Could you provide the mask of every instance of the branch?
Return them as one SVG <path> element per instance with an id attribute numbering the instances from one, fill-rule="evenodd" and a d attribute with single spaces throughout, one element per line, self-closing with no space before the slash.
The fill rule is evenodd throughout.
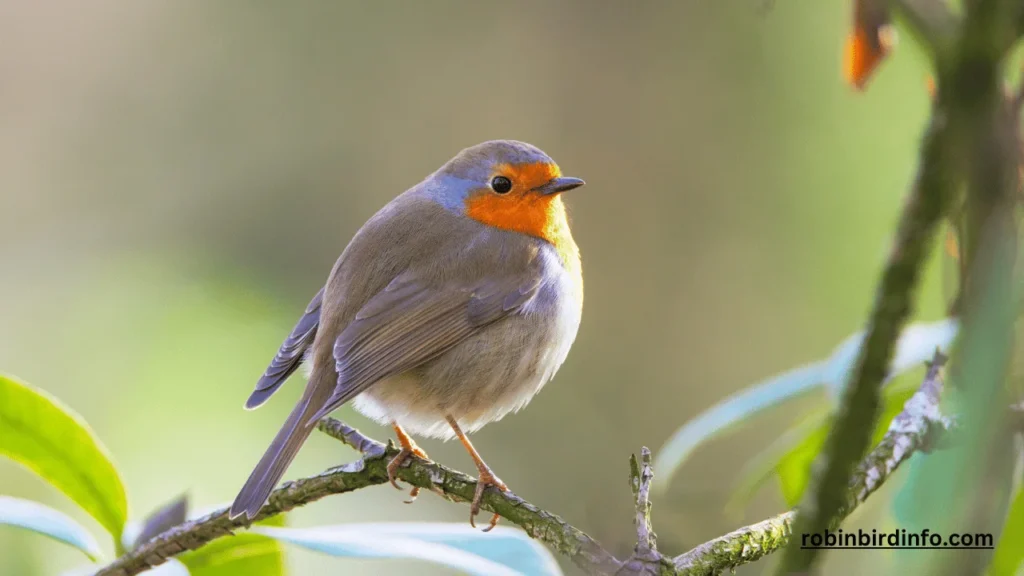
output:
<path id="1" fill-rule="evenodd" d="M 596 541 L 582 531 L 566 522 L 557 515 L 547 512 L 511 493 L 491 489 L 485 491 L 481 505 L 482 509 L 498 514 L 520 527 L 530 536 L 546 543 L 584 570 L 598 574 L 615 574 L 621 566 L 621 562 L 608 552 Z M 430 490 L 450 501 L 470 503 L 474 497 L 476 480 L 465 474 L 436 463 L 414 458 L 407 465 L 399 469 L 398 477 L 412 485 Z M 387 482 L 386 463 L 399 452 L 391 443 L 386 446 L 361 434 L 353 428 L 333 418 L 323 418 L 316 427 L 322 432 L 363 452 L 382 453 L 379 484 Z"/>
<path id="2" fill-rule="evenodd" d="M 510 492 L 485 491 L 482 508 L 499 514 L 525 530 L 531 536 L 546 543 L 587 572 L 602 575 L 634 576 L 658 574 L 684 576 L 708 575 L 754 561 L 783 547 L 789 541 L 795 512 L 788 512 L 715 539 L 673 559 L 659 552 L 651 523 L 650 484 L 653 477 L 649 450 L 643 447 L 640 462 L 631 457 L 631 483 L 636 505 L 637 544 L 631 557 L 622 563 L 586 534 L 555 515 L 535 507 Z M 852 478 L 842 510 L 843 518 L 868 498 L 912 452 L 933 447 L 937 433 L 951 429 L 954 423 L 938 410 L 942 390 L 941 367 L 946 359 L 937 354 L 918 392 L 905 403 L 903 411 L 893 420 L 883 440 L 863 461 Z M 317 429 L 362 452 L 363 458 L 313 477 L 286 483 L 276 490 L 254 520 L 258 521 L 329 496 L 387 482 L 386 463 L 399 451 L 391 444 L 385 445 L 330 417 L 320 421 Z M 230 520 L 224 508 L 199 519 L 180 524 L 136 548 L 99 571 L 96 576 L 132 576 L 162 563 L 171 557 L 247 527 L 244 519 Z M 414 458 L 397 472 L 400 479 L 458 502 L 471 502 L 475 487 L 475 479 L 444 466 Z"/>
<path id="3" fill-rule="evenodd" d="M 326 418 L 318 424 L 318 429 L 362 452 L 363 458 L 313 477 L 285 483 L 271 494 L 268 502 L 253 520 L 258 521 L 315 501 L 329 495 L 343 493 L 388 482 L 386 464 L 399 452 L 392 444 L 385 445 L 332 418 Z M 504 493 L 491 489 L 484 492 L 482 508 L 497 513 L 522 528 L 532 537 L 544 542 L 589 573 L 609 575 L 617 571 L 622 564 L 589 536 L 552 513 L 542 510 L 509 492 Z M 244 519 L 229 520 L 225 508 L 199 519 L 184 523 L 167 531 L 119 558 L 99 571 L 95 576 L 131 576 L 163 563 L 169 558 L 189 550 L 194 550 L 215 539 L 233 534 L 235 530 L 249 527 Z M 431 490 L 449 500 L 469 503 L 473 498 L 476 480 L 466 474 L 435 463 L 413 458 L 409 465 L 399 469 L 398 477 L 412 485 Z"/>
<path id="4" fill-rule="evenodd" d="M 650 517 L 651 511 L 651 504 L 649 500 L 650 485 L 653 478 L 653 471 L 651 465 L 651 451 L 643 446 L 641 455 L 643 468 L 639 467 L 635 455 L 630 457 L 631 479 L 631 486 L 636 502 L 636 517 L 635 522 L 638 538 L 635 551 L 639 555 L 656 549 L 656 536 L 653 530 Z"/>
<path id="5" fill-rule="evenodd" d="M 894 471 L 917 450 L 927 451 L 934 447 L 941 433 L 953 429 L 956 422 L 940 413 L 939 406 L 943 386 L 942 371 L 946 358 L 937 352 L 919 389 L 904 405 L 903 410 L 894 418 L 881 442 L 867 455 L 857 468 L 845 493 L 845 500 L 830 528 L 834 528 L 859 505 L 863 503 Z M 790 511 L 709 541 L 673 559 L 678 575 L 697 576 L 712 575 L 754 561 L 783 548 L 790 542 L 796 511 Z"/>
<path id="6" fill-rule="evenodd" d="M 633 554 L 624 564 L 618 574 L 652 575 L 667 574 L 674 574 L 675 570 L 670 560 L 658 552 L 655 535 L 651 521 L 651 504 L 649 499 L 650 487 L 654 475 L 651 463 L 651 451 L 646 447 L 642 447 L 640 464 L 633 454 L 630 458 L 630 484 L 634 497 L 636 508 L 635 522 L 637 534 L 637 542 Z"/>

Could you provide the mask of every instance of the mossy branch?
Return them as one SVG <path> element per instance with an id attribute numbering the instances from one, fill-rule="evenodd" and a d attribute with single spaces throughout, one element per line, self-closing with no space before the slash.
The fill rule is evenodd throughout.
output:
<path id="1" fill-rule="evenodd" d="M 319 430 L 363 452 L 362 458 L 313 477 L 287 482 L 275 490 L 252 522 L 283 513 L 333 494 L 339 494 L 389 482 L 385 465 L 399 452 L 392 444 L 385 445 L 332 418 L 326 418 L 317 425 Z M 509 492 L 502 493 L 492 488 L 484 493 L 482 509 L 500 514 L 509 521 L 521 527 L 532 537 L 542 541 L 589 572 L 600 574 L 614 574 L 622 564 L 591 538 L 556 515 L 545 511 Z M 169 530 L 122 556 L 98 572 L 95 576 L 129 576 L 140 573 L 185 551 L 196 549 L 215 539 L 231 535 L 233 531 L 249 527 L 243 517 L 232 520 L 228 518 L 227 509 L 221 509 L 202 518 L 187 522 Z M 413 458 L 408 465 L 399 469 L 398 477 L 409 484 L 432 491 L 451 501 L 469 503 L 473 497 L 477 480 L 463 473 L 433 462 Z"/>
<path id="2" fill-rule="evenodd" d="M 556 515 L 532 505 L 512 493 L 489 489 L 483 498 L 482 508 L 499 514 L 591 574 L 636 576 L 652 574 L 686 576 L 714 574 L 758 559 L 782 548 L 789 540 L 794 512 L 789 512 L 719 537 L 673 559 L 658 551 L 651 522 L 650 483 L 653 478 L 649 449 L 642 449 L 640 462 L 632 457 L 630 482 L 636 506 L 637 545 L 631 558 L 620 561 L 589 536 Z M 860 465 L 845 495 L 842 517 L 848 514 L 878 488 L 893 471 L 915 451 L 932 447 L 936 433 L 952 428 L 953 422 L 937 410 L 942 387 L 940 369 L 944 358 L 937 356 L 917 393 L 906 402 L 904 409 L 892 422 L 883 440 Z M 374 441 L 336 419 L 326 418 L 318 424 L 319 430 L 362 452 L 363 458 L 313 477 L 286 483 L 275 491 L 253 522 L 275 515 L 329 496 L 387 483 L 386 463 L 399 451 L 393 446 Z M 130 576 L 154 567 L 177 555 L 247 527 L 243 519 L 230 520 L 224 508 L 199 519 L 183 523 L 138 546 L 98 572 L 96 576 Z M 477 482 L 472 477 L 433 462 L 414 459 L 397 474 L 402 480 L 456 502 L 470 502 Z"/>
<path id="3" fill-rule="evenodd" d="M 931 450 L 941 438 L 941 434 L 955 427 L 955 420 L 943 415 L 939 409 L 943 385 L 943 368 L 946 358 L 937 352 L 919 389 L 904 405 L 903 409 L 892 421 L 882 440 L 858 465 L 843 495 L 843 501 L 838 513 L 826 527 L 833 529 L 859 505 L 875 492 L 892 473 L 915 452 Z M 674 559 L 677 574 L 689 576 L 703 576 L 717 574 L 727 569 L 755 561 L 786 546 L 794 532 L 795 511 L 789 511 L 707 542 Z"/>

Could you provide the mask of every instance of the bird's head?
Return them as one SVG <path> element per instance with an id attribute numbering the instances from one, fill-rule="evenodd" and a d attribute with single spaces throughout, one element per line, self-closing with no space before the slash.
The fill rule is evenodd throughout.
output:
<path id="1" fill-rule="evenodd" d="M 584 180 L 562 176 L 560 168 L 547 154 L 530 144 L 508 140 L 497 140 L 483 143 L 463 150 L 432 176 L 431 193 L 437 201 L 450 210 L 487 225 L 539 237 L 556 244 L 559 236 L 568 232 L 564 206 L 560 198 L 561 193 L 583 186 Z"/>

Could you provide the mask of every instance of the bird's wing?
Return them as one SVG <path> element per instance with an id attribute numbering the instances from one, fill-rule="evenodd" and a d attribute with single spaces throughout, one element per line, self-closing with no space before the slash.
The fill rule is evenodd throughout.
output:
<path id="1" fill-rule="evenodd" d="M 322 300 L 324 289 L 321 289 L 314 297 L 307 307 L 303 315 L 283 343 L 263 375 L 257 383 L 255 389 L 246 402 L 246 408 L 253 409 L 263 404 L 300 365 L 306 351 L 312 343 L 319 325 Z"/>
<path id="2" fill-rule="evenodd" d="M 536 270 L 514 276 L 467 285 L 452 285 L 441 288 L 427 286 L 418 282 L 414 274 L 402 274 L 366 303 L 336 340 L 334 351 L 338 380 L 334 393 L 324 406 L 309 422 L 315 422 L 382 379 L 404 372 L 435 358 L 488 324 L 519 311 L 537 295 L 544 276 Z"/>

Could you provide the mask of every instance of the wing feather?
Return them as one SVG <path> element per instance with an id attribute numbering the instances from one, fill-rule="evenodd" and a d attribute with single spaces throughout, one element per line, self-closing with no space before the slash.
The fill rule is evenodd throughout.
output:
<path id="1" fill-rule="evenodd" d="M 299 367 L 306 351 L 312 343 L 314 339 L 319 326 L 320 314 L 324 290 L 322 288 L 314 297 L 306 308 L 304 313 L 282 345 L 256 386 L 246 403 L 246 408 L 253 409 L 263 404 Z"/>
<path id="2" fill-rule="evenodd" d="M 336 340 L 334 351 L 338 380 L 334 393 L 324 406 L 309 422 L 314 422 L 353 398 L 377 381 L 412 369 L 437 357 L 489 324 L 509 315 L 519 313 L 536 296 L 542 285 L 543 277 L 539 270 L 531 270 L 524 274 L 484 282 L 469 286 L 451 285 L 439 287 L 422 284 L 409 274 L 401 275 L 368 302 Z"/>

